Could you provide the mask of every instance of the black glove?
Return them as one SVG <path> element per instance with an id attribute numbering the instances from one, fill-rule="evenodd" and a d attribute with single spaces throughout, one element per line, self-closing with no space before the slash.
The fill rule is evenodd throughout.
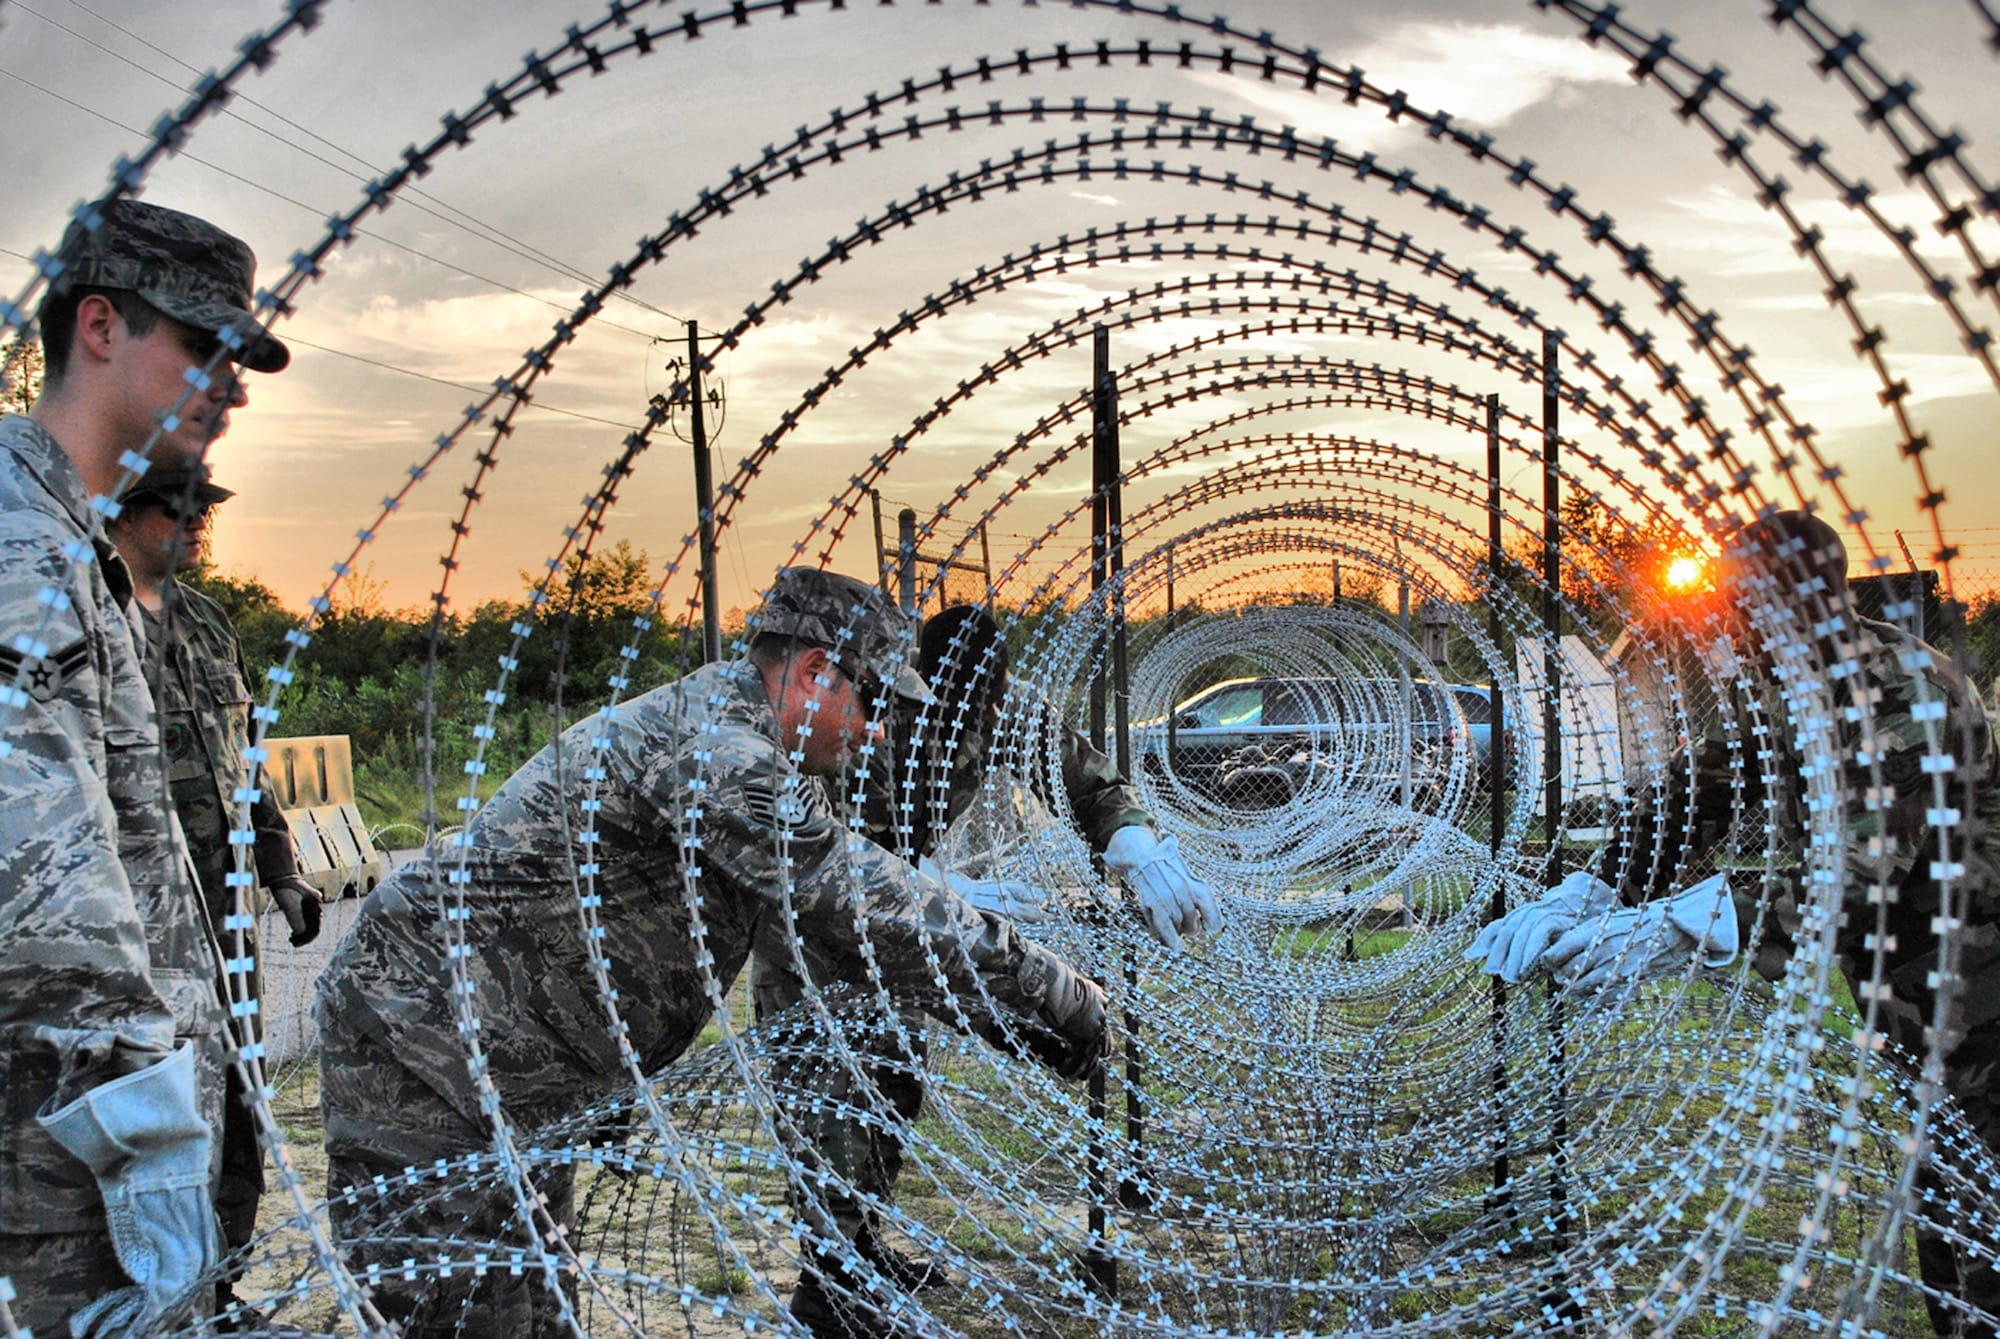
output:
<path id="1" fill-rule="evenodd" d="M 1101 1062 L 1108 1049 L 1105 993 L 1097 984 L 1045 949 L 1032 945 L 1018 975 L 1026 995 L 1041 995 L 1042 1002 L 1033 1017 L 1022 1021 L 1017 1031 L 1030 1055 L 1068 1081 L 1085 1077 Z"/>
<path id="2" fill-rule="evenodd" d="M 320 932 L 322 917 L 322 904 L 317 891 L 296 875 L 287 875 L 271 881 L 266 887 L 290 929 L 290 944 L 296 948 L 315 940 Z"/>

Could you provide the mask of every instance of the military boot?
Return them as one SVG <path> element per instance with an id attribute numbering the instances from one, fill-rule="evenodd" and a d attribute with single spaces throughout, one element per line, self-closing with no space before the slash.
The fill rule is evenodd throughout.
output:
<path id="1" fill-rule="evenodd" d="M 910 1256 L 890 1246 L 872 1229 L 864 1229 L 855 1241 L 857 1252 L 901 1290 L 912 1293 L 939 1287 L 952 1281 L 950 1271 L 942 1262 L 927 1256 Z"/>

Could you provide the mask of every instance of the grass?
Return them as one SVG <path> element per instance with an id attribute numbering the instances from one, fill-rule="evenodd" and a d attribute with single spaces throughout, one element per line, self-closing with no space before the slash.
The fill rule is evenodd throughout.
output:
<path id="1" fill-rule="evenodd" d="M 1517 1257 L 1472 1264 L 1468 1251 L 1498 1240 L 1481 1165 L 1409 1203 L 1400 1201 L 1395 1168 L 1374 1161 L 1370 1148 L 1408 1156 L 1437 1129 L 1425 1087 L 1304 1095 L 1227 1066 L 1208 1077 L 1183 1072 L 1178 1090 L 1155 1082 L 1153 1140 L 1176 1152 L 1176 1113 L 1230 1108 L 1266 1116 L 1241 1142 L 1213 1146 L 1197 1173 L 1169 1179 L 1159 1208 L 1109 1214 L 1128 1260 L 1151 1254 L 1162 1266 L 1149 1278 L 1124 1270 L 1126 1306 L 1190 1322 L 1270 1333 L 1300 1329 L 1357 1331 L 1491 1302 L 1501 1270 L 1512 1283 L 1534 1275 Z M 766 1162 L 768 1142 L 754 1113 L 728 1096 L 734 1075 L 709 1054 L 722 1029 L 712 1024 L 675 1072 L 711 1065 L 670 1104 L 693 1161 L 650 1176 L 655 1147 L 642 1143 L 635 1178 L 588 1166 L 579 1173 L 579 1249 L 603 1266 L 689 1287 L 699 1295 L 691 1308 L 667 1292 L 614 1292 L 652 1334 L 741 1335 L 745 1313 L 772 1316 L 757 1275 L 782 1299 L 792 1286 L 785 1179 Z M 1026 1333 L 1082 1336 L 1096 1332 L 1058 1292 L 1081 1276 L 1047 1232 L 1017 1212 L 1024 1190 L 1040 1196 L 1047 1212 L 1076 1225 L 1086 1217 L 1069 1153 L 1048 1142 L 1002 1070 L 946 1038 L 933 1048 L 953 1117 L 932 1107 L 919 1121 L 899 1200 L 905 1214 L 963 1255 L 988 1284 L 924 1296 L 938 1318 L 969 1336 L 1006 1333 L 985 1299 L 998 1286 Z M 1781 1167 L 1748 1209 L 1726 1197 L 1727 1166 L 1696 1191 L 1674 1185 L 1669 1167 L 1617 1173 L 1620 1137 L 1669 1155 L 1678 1146 L 1654 1132 L 1683 1130 L 1691 1148 L 1712 1117 L 1727 1117 L 1718 1080 L 1693 1093 L 1672 1090 L 1686 1066 L 1668 1058 L 1646 1071 L 1643 1050 L 1625 1066 L 1608 1066 L 1601 1046 L 1592 1062 L 1577 1061 L 1569 1091 L 1576 1152 L 1573 1236 L 1588 1240 L 1628 1214 L 1666 1221 L 1650 1191 L 1670 1187 L 1686 1227 L 1590 1292 L 1598 1304 L 1624 1308 L 1648 1291 L 1696 1224 L 1726 1209 L 1743 1220 L 1736 1242 L 1704 1296 L 1772 1297 L 1802 1219 L 1822 1198 L 1800 1159 Z M 241 1290 L 247 1298 L 280 1293 L 302 1279 L 318 1289 L 281 1309 L 282 1322 L 317 1331 L 344 1327 L 287 1196 L 272 1189 L 262 1219 L 270 1234 Z M 318 1118 L 316 1068 L 304 1063 L 287 1072 L 272 1104 L 308 1200 L 322 1199 L 325 1170 Z M 1704 1045 L 1730 998 L 1709 982 L 1694 982 L 1664 1027 L 1623 1020 L 1618 1039 L 1633 1048 Z M 1386 1045 L 1465 1016 L 1447 1000 L 1422 1017 L 1386 1022 L 1350 1001 L 1338 1026 L 1373 1026 Z M 1929 1322 L 1910 1289 L 1890 1290 L 1875 1320 L 1885 1335 L 1926 1336 Z M 1320 925 L 1299 930 L 1284 947 L 1296 957 L 1345 956 L 1346 931 Z M 1284 1125 L 1349 1107 L 1369 1112 L 1364 1141 L 1349 1149 L 1326 1126 Z M 1679 1332 L 1718 1339 L 1752 1329 L 1738 1305 L 1719 1318 L 1707 1309 L 1687 1318 Z M 1830 1215 L 1830 1247 L 1855 1252 L 1872 1218 L 1849 1203 Z M 1410 933 L 1394 925 L 1360 930 L 1352 944 L 1358 961 L 1396 952 Z M 1873 1194 L 1895 1167 L 1874 1154 L 1851 1175 Z M 988 1194 L 951 1168 L 957 1162 L 1016 1181 Z M 1547 1159 L 1518 1158 L 1517 1186 L 1546 1185 Z M 697 1204 L 674 1175 L 683 1169 L 727 1198 Z M 738 981 L 730 1005 L 739 1026 L 749 1019 L 747 979 Z M 1842 1077 L 1830 1058 L 1815 1087 L 1830 1101 Z M 1463 1334 L 1503 1332 L 1510 1319 L 1456 1325 Z M 1914 1249 L 1906 1232 L 1894 1268 L 1914 1273 Z M 1793 1148 L 1826 1146 L 1810 1128 L 1788 1141 Z M 1115 1068 L 1109 1100 L 1115 1126 L 1123 1099 Z M 713 1099 L 692 1105 L 702 1081 L 715 1084 Z M 1428 1262 L 1438 1276 L 1395 1278 Z M 713 1235 L 720 1222 L 744 1257 Z M 930 1238 L 901 1245 L 931 1254 Z"/>

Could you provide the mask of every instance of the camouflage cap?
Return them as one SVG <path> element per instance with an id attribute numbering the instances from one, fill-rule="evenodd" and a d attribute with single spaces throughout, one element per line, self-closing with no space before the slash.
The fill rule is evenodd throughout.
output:
<path id="1" fill-rule="evenodd" d="M 921 702 L 933 700 L 927 685 L 907 662 L 913 639 L 913 618 L 895 605 L 879 588 L 844 575 L 806 567 L 791 567 L 779 570 L 756 625 L 759 631 L 784 634 L 838 653 L 841 665 L 854 677 L 874 679 L 903 697 Z"/>
<path id="2" fill-rule="evenodd" d="M 213 483 L 209 466 L 205 462 L 187 467 L 154 467 L 134 481 L 123 496 L 127 503 L 143 499 L 159 500 L 173 508 L 191 499 L 196 508 L 212 506 L 235 496 L 234 491 Z"/>
<path id="3" fill-rule="evenodd" d="M 94 287 L 132 291 L 171 319 L 211 332 L 233 327 L 245 342 L 239 362 L 255 371 L 278 372 L 290 363 L 289 348 L 265 331 L 252 313 L 255 259 L 247 244 L 203 219 L 174 210 L 121 198 L 98 207 L 96 229 L 87 228 L 83 219 L 73 220 L 64 234 L 60 254 L 64 262 L 43 304 L 75 288 Z"/>

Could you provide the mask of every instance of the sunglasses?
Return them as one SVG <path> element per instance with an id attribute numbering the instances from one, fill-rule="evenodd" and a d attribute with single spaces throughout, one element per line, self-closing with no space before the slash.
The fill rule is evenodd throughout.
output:
<path id="1" fill-rule="evenodd" d="M 137 500 L 135 506 L 150 506 L 178 525 L 197 519 L 206 519 L 217 504 L 210 502 L 196 502 L 183 506 L 180 499 L 166 499 L 149 494 Z"/>
<path id="2" fill-rule="evenodd" d="M 176 340 L 186 355 L 198 365 L 205 366 L 223 350 L 222 340 L 215 331 L 191 325 L 169 317 L 165 318 L 173 327 Z M 234 370 L 230 360 L 224 359 L 223 367 Z"/>

